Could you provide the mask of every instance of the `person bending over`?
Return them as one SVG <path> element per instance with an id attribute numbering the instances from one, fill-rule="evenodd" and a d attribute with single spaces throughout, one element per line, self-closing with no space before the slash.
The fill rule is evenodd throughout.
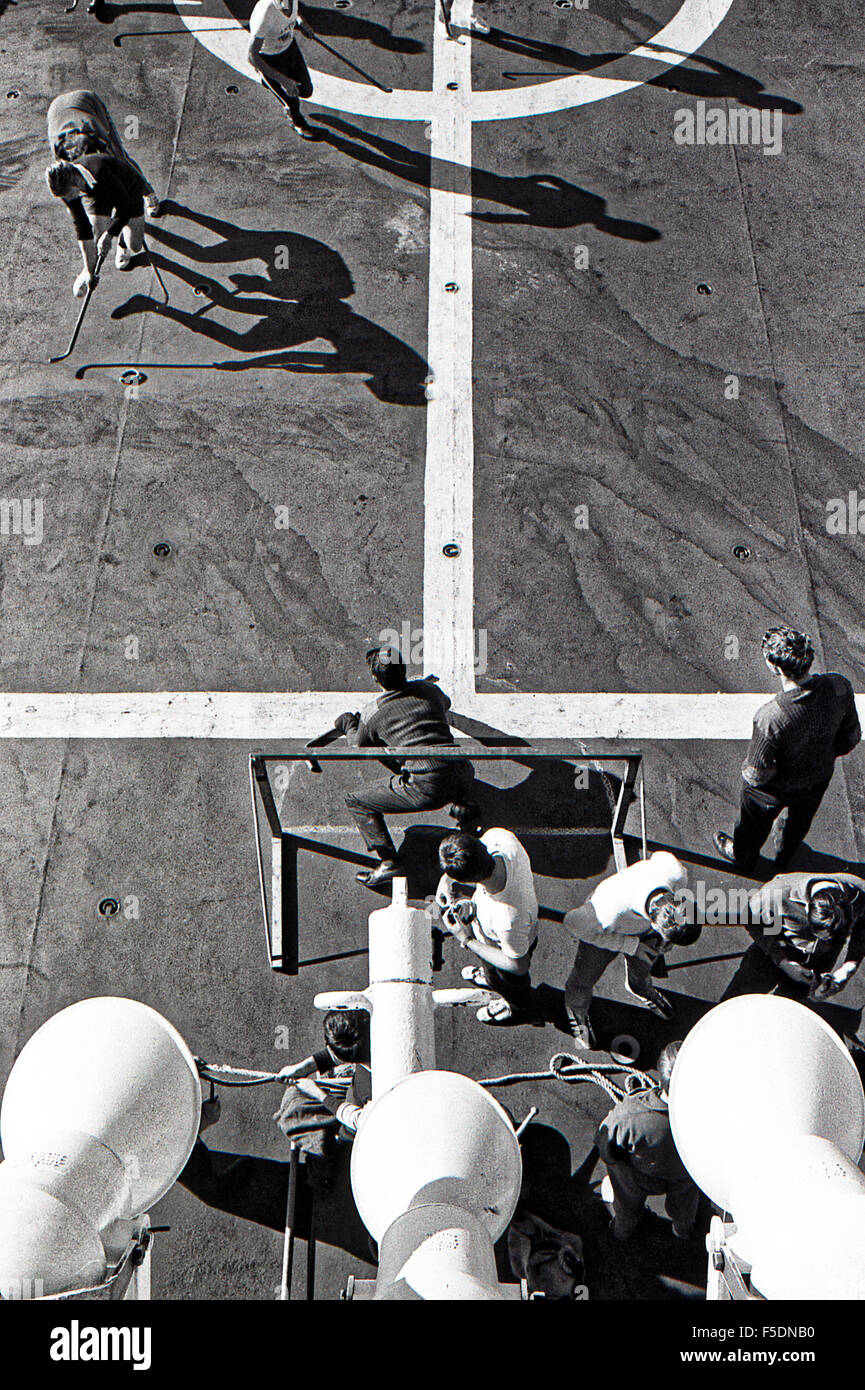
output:
<path id="1" fill-rule="evenodd" d="M 114 236 L 118 238 L 115 264 L 120 271 L 128 268 L 133 256 L 144 248 L 144 204 L 145 182 L 141 174 L 126 161 L 111 155 L 86 155 L 75 163 L 60 161 L 47 168 L 46 179 L 50 192 L 66 204 L 73 222 L 84 266 L 73 287 L 73 293 L 79 298 L 95 285 L 96 255 L 107 256 Z"/>
<path id="2" fill-rule="evenodd" d="M 48 140 L 54 160 L 72 162 L 92 154 L 109 154 L 128 163 L 141 177 L 144 183 L 144 207 L 146 215 L 151 218 L 158 217 L 160 210 L 159 199 L 142 169 L 123 144 L 106 105 L 97 93 L 83 88 L 62 93 L 51 102 L 47 114 L 47 126 Z"/>
<path id="3" fill-rule="evenodd" d="M 568 1026 L 577 1044 L 586 1049 L 597 1047 L 588 1013 L 595 985 L 617 954 L 625 956 L 625 979 L 628 992 L 664 1019 L 672 1018 L 674 1010 L 668 999 L 650 983 L 649 974 L 658 957 L 674 944 L 692 944 L 700 930 L 687 922 L 685 905 L 675 895 L 687 885 L 687 870 L 670 852 L 656 851 L 648 859 L 629 866 L 601 882 L 583 905 L 565 914 L 563 928 L 579 942 L 574 964 L 565 986 L 565 1004 Z"/>
<path id="4" fill-rule="evenodd" d="M 776 876 L 748 899 L 752 922 L 748 929 L 753 940 L 722 998 L 726 999 L 749 993 L 773 993 L 805 1003 L 827 999 L 839 992 L 853 976 L 865 956 L 865 881 L 851 874 L 816 875 L 812 873 L 790 873 Z"/>
<path id="5" fill-rule="evenodd" d="M 480 958 L 480 964 L 465 966 L 462 977 L 501 996 L 478 1010 L 477 1017 L 483 1023 L 498 1024 L 519 1021 L 527 1016 L 530 993 L 530 961 L 537 942 L 538 904 L 529 857 L 518 839 L 508 829 L 490 829 L 479 837 L 462 831 L 444 837 L 439 847 L 439 862 L 443 872 L 436 894 L 444 928 L 464 947 Z"/>
<path id="6" fill-rule="evenodd" d="M 443 758 L 432 754 L 425 757 L 381 760 L 392 774 L 345 798 L 368 850 L 380 860 L 379 868 L 357 874 L 358 880 L 375 889 L 405 871 L 384 820 L 384 813 L 437 809 L 453 801 L 452 814 L 461 825 L 477 814 L 477 807 L 467 801 L 474 782 L 474 767 L 468 758 Z M 388 647 L 373 647 L 365 656 L 372 676 L 384 693 L 361 713 L 343 713 L 334 724 L 352 747 L 454 746 L 448 719 L 450 701 L 433 680 L 408 680 L 401 653 Z"/>

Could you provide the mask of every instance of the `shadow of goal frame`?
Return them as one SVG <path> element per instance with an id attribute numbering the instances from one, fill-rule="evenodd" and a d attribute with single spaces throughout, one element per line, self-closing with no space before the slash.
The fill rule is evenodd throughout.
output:
<path id="1" fill-rule="evenodd" d="M 610 824 L 612 852 L 617 871 L 627 866 L 624 838 L 626 818 L 635 800 L 639 804 L 642 857 L 647 858 L 643 754 L 635 749 L 610 753 L 586 753 L 584 746 L 565 741 L 544 741 L 542 745 L 524 744 L 491 747 L 463 740 L 452 746 L 419 747 L 321 748 L 310 749 L 298 739 L 286 751 L 250 755 L 250 785 L 261 904 L 269 960 L 273 971 L 296 976 L 300 969 L 297 859 L 299 847 L 308 847 L 309 841 L 285 828 L 276 805 L 267 770 L 269 764 L 306 762 L 358 762 L 425 757 L 468 758 L 474 763 L 537 760 L 561 760 L 602 773 L 609 767 L 622 764 L 624 768 Z M 259 808 L 263 810 L 271 846 L 270 907 L 268 903 Z M 598 834 L 603 827 L 574 827 L 573 833 Z"/>

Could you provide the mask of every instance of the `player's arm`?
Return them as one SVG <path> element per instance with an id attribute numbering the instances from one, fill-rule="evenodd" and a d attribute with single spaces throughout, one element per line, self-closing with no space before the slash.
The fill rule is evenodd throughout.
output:
<path id="1" fill-rule="evenodd" d="M 529 957 L 525 956 L 516 958 L 507 954 L 500 949 L 486 942 L 476 940 L 472 935 L 463 944 L 480 958 L 500 971 L 518 976 L 526 974 L 529 969 Z"/>
<path id="2" fill-rule="evenodd" d="M 310 1076 L 319 1071 L 320 1067 L 319 1059 L 313 1055 L 282 1068 L 278 1074 L 279 1078 L 287 1083 L 304 1077 Z"/>
<path id="3" fill-rule="evenodd" d="M 445 924 L 448 930 L 462 945 L 488 964 L 506 973 L 518 976 L 526 974 L 529 969 L 530 962 L 528 954 L 520 957 L 514 957 L 488 942 L 477 940 L 469 926 L 462 922 L 457 914 L 451 913 Z"/>
<path id="4" fill-rule="evenodd" d="M 314 1100 L 328 1110 L 348 1129 L 353 1131 L 357 1130 L 363 1108 L 348 1100 L 333 1093 L 326 1091 L 310 1079 L 299 1082 L 298 1089 L 309 1098 Z"/>
<path id="5" fill-rule="evenodd" d="M 263 39 L 257 36 L 253 36 L 247 51 L 247 59 L 251 66 L 262 76 L 279 87 L 284 79 L 282 74 L 268 62 L 266 56 L 262 53 Z"/>
<path id="6" fill-rule="evenodd" d="M 751 739 L 745 762 L 742 768 L 742 776 L 745 783 L 751 787 L 758 788 L 771 781 L 777 770 L 780 752 L 776 741 L 767 729 L 762 728 L 758 715 L 754 720 Z"/>
<path id="7" fill-rule="evenodd" d="M 66 205 L 73 222 L 85 272 L 89 275 L 92 283 L 97 255 L 96 244 L 91 224 L 80 197 L 69 199 Z"/>

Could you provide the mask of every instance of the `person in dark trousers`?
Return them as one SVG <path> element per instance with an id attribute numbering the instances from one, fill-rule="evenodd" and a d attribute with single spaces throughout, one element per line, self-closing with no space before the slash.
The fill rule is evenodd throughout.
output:
<path id="1" fill-rule="evenodd" d="M 409 812 L 436 809 L 454 801 L 451 813 L 461 827 L 469 825 L 478 810 L 468 799 L 474 782 L 474 767 L 468 758 L 437 758 L 434 754 L 426 757 L 381 760 L 392 774 L 345 798 L 369 851 L 381 861 L 378 869 L 358 873 L 357 880 L 372 888 L 389 882 L 401 872 L 400 860 L 384 820 L 384 812 Z M 353 747 L 454 746 L 447 715 L 451 702 L 434 681 L 427 679 L 409 681 L 401 654 L 392 648 L 376 646 L 365 655 L 372 676 L 385 692 L 362 713 L 343 713 L 334 724 Z"/>
<path id="2" fill-rule="evenodd" d="M 650 974 L 664 952 L 675 944 L 694 944 L 700 930 L 688 922 L 685 906 L 677 895 L 687 886 L 687 870 L 670 852 L 656 850 L 648 859 L 632 864 L 603 880 L 581 906 L 566 913 L 563 923 L 564 932 L 576 940 L 577 953 L 565 986 L 565 1011 L 569 1029 L 579 1047 L 589 1050 L 597 1049 L 589 1014 L 594 987 L 619 952 L 624 956 L 626 990 L 643 1004 L 667 1021 L 674 1016 L 673 1006 L 663 993 L 651 985 Z"/>
<path id="3" fill-rule="evenodd" d="M 125 147 L 104 101 L 94 92 L 85 88 L 60 93 L 50 104 L 47 114 L 47 126 L 48 140 L 54 160 L 73 162 L 91 154 L 109 154 L 127 163 L 141 176 L 144 186 L 144 209 L 147 216 L 153 219 L 159 215 L 160 207 L 159 200 L 152 186 L 140 166 Z"/>
<path id="4" fill-rule="evenodd" d="M 315 139 L 316 133 L 301 113 L 300 98 L 308 99 L 313 94 L 313 86 L 305 60 L 295 37 L 295 31 L 304 32 L 298 0 L 258 0 L 249 20 L 251 39 L 247 55 L 249 63 L 259 74 L 264 84 L 270 86 L 285 106 L 293 128 L 303 139 Z"/>
<path id="5" fill-rule="evenodd" d="M 654 1087 L 632 1092 L 614 1106 L 601 1123 L 595 1138 L 599 1153 L 607 1168 L 608 1178 L 600 1189 L 612 1212 L 612 1233 L 618 1240 L 628 1240 L 636 1231 L 644 1212 L 647 1195 L 665 1194 L 665 1209 L 672 1222 L 674 1235 L 682 1239 L 694 1239 L 701 1193 L 684 1167 L 674 1142 L 668 1108 L 669 1082 L 681 1042 L 673 1042 L 663 1049 L 658 1060 L 659 1083 Z"/>
<path id="6" fill-rule="evenodd" d="M 732 834 L 716 832 L 713 843 L 720 854 L 747 874 L 753 870 L 774 822 L 786 807 L 788 813 L 777 845 L 775 864 L 784 866 L 802 843 L 831 780 L 835 759 L 851 752 L 862 739 L 852 684 L 837 673 L 809 675 L 815 654 L 809 636 L 788 627 L 772 628 L 763 637 L 762 650 L 768 669 L 781 680 L 781 692 L 759 709 L 754 719 L 751 741 L 743 771 L 739 818 Z"/>
<path id="7" fill-rule="evenodd" d="M 106 256 L 115 235 L 118 239 L 115 263 L 119 270 L 128 269 L 132 257 L 144 248 L 144 198 L 147 185 L 142 175 L 129 162 L 112 155 L 97 154 L 85 156 L 75 162 L 58 161 L 46 170 L 46 180 L 51 193 L 66 204 L 73 222 L 84 266 L 73 287 L 73 293 L 80 298 L 95 284 L 94 275 L 98 255 Z"/>
<path id="8" fill-rule="evenodd" d="M 840 991 L 856 971 L 865 955 L 865 881 L 851 874 L 816 875 L 812 873 L 779 874 L 749 898 L 749 907 L 753 925 L 748 928 L 753 940 L 722 998 L 726 999 L 748 993 L 772 993 L 804 1003 L 828 999 Z"/>

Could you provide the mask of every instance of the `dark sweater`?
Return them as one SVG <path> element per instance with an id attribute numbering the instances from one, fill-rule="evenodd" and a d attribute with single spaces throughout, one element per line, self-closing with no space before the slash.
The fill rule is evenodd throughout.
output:
<path id="1" fill-rule="evenodd" d="M 761 925 L 748 926 L 749 933 L 762 950 L 777 964 L 793 962 L 811 969 L 819 974 L 828 973 L 849 962 L 859 964 L 865 956 L 865 881 L 852 874 L 838 873 L 822 876 L 811 871 L 781 874 L 769 881 L 749 899 L 752 915 Z M 808 907 L 812 890 L 834 882 L 846 888 L 849 925 L 825 941 L 815 937 L 808 920 Z"/>
<path id="2" fill-rule="evenodd" d="M 408 681 L 400 690 L 384 693 L 363 714 L 357 727 L 346 734 L 348 743 L 357 746 L 382 746 L 397 747 L 453 745 L 454 741 L 447 718 L 450 701 L 435 683 L 424 680 Z M 405 770 L 417 773 L 429 772 L 457 766 L 459 760 L 428 757 L 402 761 Z"/>
<path id="3" fill-rule="evenodd" d="M 673 1139 L 667 1102 L 657 1086 L 628 1096 L 613 1107 L 601 1123 L 597 1136 L 598 1147 L 605 1162 L 627 1162 L 641 1176 L 679 1184 L 689 1182 L 690 1178 L 680 1158 Z"/>
<path id="4" fill-rule="evenodd" d="M 829 673 L 808 677 L 799 689 L 781 692 L 759 709 L 754 719 L 752 736 L 747 758 L 743 768 L 743 778 L 748 785 L 777 797 L 788 796 L 828 780 L 832 774 L 835 758 L 849 753 L 861 740 L 861 730 L 856 710 L 853 688 L 847 679 L 839 674 Z"/>
<path id="5" fill-rule="evenodd" d="M 93 241 L 92 219 L 96 216 L 111 218 L 108 230 L 113 238 L 133 218 L 142 216 L 144 212 L 144 197 L 149 187 L 139 172 L 127 162 L 106 154 L 93 154 L 76 161 L 76 166 L 88 170 L 96 180 L 92 189 L 69 201 L 67 205 L 75 227 L 77 239 L 81 242 Z"/>

